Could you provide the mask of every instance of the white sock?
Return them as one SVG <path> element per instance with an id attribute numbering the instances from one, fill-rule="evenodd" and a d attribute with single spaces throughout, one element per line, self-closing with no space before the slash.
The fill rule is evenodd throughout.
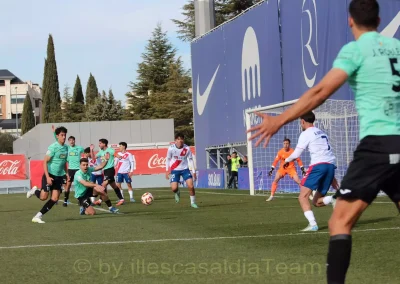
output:
<path id="1" fill-rule="evenodd" d="M 35 216 L 35 218 L 41 218 L 43 214 L 40 212 L 38 212 Z"/>
<path id="2" fill-rule="evenodd" d="M 110 209 L 114 208 L 112 207 L 112 206 L 108 208 Z"/>
<path id="3" fill-rule="evenodd" d="M 122 188 L 121 191 L 120 189 L 121 193 L 122 199 L 124 199 L 124 196 Z"/>
<path id="4" fill-rule="evenodd" d="M 332 203 L 332 198 L 334 197 L 330 196 L 325 196 L 323 199 L 323 203 L 326 205 L 328 205 Z"/>
<path id="5" fill-rule="evenodd" d="M 94 203 L 96 201 L 95 197 L 90 197 L 91 202 Z"/>
<path id="6" fill-rule="evenodd" d="M 195 202 L 195 196 L 190 196 L 191 205 L 192 204 L 196 203 Z"/>
<path id="7" fill-rule="evenodd" d="M 131 199 L 133 199 L 133 190 L 131 191 L 129 191 L 130 200 Z"/>
<path id="8" fill-rule="evenodd" d="M 309 222 L 310 225 L 313 226 L 317 225 L 313 212 L 311 210 L 309 211 L 304 212 L 304 216 L 306 217 Z"/>

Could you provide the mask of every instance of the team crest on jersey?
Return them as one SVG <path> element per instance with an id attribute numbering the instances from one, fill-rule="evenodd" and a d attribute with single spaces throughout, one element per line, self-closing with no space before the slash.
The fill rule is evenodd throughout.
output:
<path id="1" fill-rule="evenodd" d="M 60 154 L 59 157 L 61 159 L 65 159 L 66 157 L 66 155 L 64 154 Z"/>
<path id="2" fill-rule="evenodd" d="M 78 155 L 74 152 L 69 152 L 69 156 L 75 156 Z"/>

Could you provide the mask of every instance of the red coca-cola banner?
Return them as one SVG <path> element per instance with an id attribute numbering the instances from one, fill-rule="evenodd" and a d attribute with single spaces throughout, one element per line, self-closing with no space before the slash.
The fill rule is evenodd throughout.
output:
<path id="1" fill-rule="evenodd" d="M 39 188 L 41 188 L 42 181 L 42 177 L 44 172 L 43 165 L 43 160 L 32 160 L 31 159 L 29 169 L 30 167 L 30 177 L 31 187 L 36 186 Z"/>
<path id="2" fill-rule="evenodd" d="M 27 179 L 26 172 L 26 164 L 25 156 L 23 155 L 0 155 L 0 180 L 23 180 Z"/>
<path id="3" fill-rule="evenodd" d="M 165 167 L 167 151 L 169 149 L 148 149 L 144 150 L 127 150 L 135 156 L 136 164 L 136 168 L 135 173 L 136 175 L 151 174 L 156 174 L 165 173 Z M 196 154 L 194 146 L 190 147 L 194 156 Z"/>

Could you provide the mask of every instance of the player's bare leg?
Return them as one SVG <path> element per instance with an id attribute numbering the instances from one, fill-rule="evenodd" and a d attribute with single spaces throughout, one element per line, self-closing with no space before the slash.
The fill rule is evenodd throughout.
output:
<path id="1" fill-rule="evenodd" d="M 59 199 L 60 193 L 60 191 L 56 190 L 52 190 L 51 194 L 51 198 L 47 201 L 40 211 L 41 212 L 38 212 L 32 220 L 32 222 L 37 223 L 46 223 L 40 218 L 49 211 L 51 210 L 51 209 L 56 203 Z M 47 193 L 42 195 L 43 189 L 42 192 L 40 194 L 40 198 L 41 200 L 45 200 L 48 198 L 49 194 L 49 192 L 44 192 Z"/>
<path id="2" fill-rule="evenodd" d="M 330 240 L 327 261 L 327 273 L 329 281 L 334 281 L 334 283 L 345 283 L 345 276 L 350 263 L 352 244 L 351 231 L 359 218 L 368 206 L 368 203 L 361 200 L 345 200 L 339 197 L 338 197 L 337 202 L 332 215 L 329 221 Z"/>
<path id="3" fill-rule="evenodd" d="M 178 203 L 179 203 L 180 199 L 180 191 L 178 186 L 178 182 L 171 182 L 170 184 L 172 192 L 176 193 L 175 194 L 175 202 Z"/>
<path id="4" fill-rule="evenodd" d="M 334 200 L 336 201 L 333 196 L 323 196 L 320 192 L 316 191 L 314 196 L 312 202 L 315 207 L 322 207 L 326 206 L 330 204 L 334 205 Z"/>
<path id="5" fill-rule="evenodd" d="M 278 172 L 280 171 L 277 171 L 273 182 L 272 183 L 271 189 L 271 193 L 270 197 L 265 201 L 269 201 L 268 202 L 273 200 L 275 192 L 276 192 L 278 183 L 279 181 L 282 177 L 282 175 Z"/>
<path id="6" fill-rule="evenodd" d="M 191 203 L 191 207 L 194 208 L 198 208 L 198 207 L 195 201 L 195 191 L 193 181 L 193 179 L 189 178 L 191 179 L 187 179 L 186 182 L 187 185 L 189 190 L 190 199 Z"/>
<path id="7" fill-rule="evenodd" d="M 307 220 L 308 220 L 309 224 L 303 231 L 318 231 L 318 227 L 313 213 L 311 209 L 311 205 L 309 199 L 310 194 L 311 196 L 311 191 L 308 187 L 301 186 L 300 191 L 300 193 L 298 199 L 301 207 Z"/>

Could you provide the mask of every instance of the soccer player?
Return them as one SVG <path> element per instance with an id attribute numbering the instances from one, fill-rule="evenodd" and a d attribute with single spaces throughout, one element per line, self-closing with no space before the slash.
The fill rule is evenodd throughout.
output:
<path id="1" fill-rule="evenodd" d="M 80 170 L 76 171 L 74 182 L 75 192 L 75 196 L 78 200 L 80 205 L 84 208 L 83 214 L 90 215 L 94 215 L 95 211 L 91 204 L 91 197 L 94 195 L 101 195 L 103 200 L 107 205 L 111 213 L 117 213 L 119 210 L 113 207 L 111 202 L 103 186 L 90 182 L 91 174 L 94 171 L 100 170 L 107 165 L 109 158 L 110 160 L 109 154 L 106 154 L 104 162 L 100 165 L 94 168 L 89 166 L 89 162 L 87 158 L 80 159 Z"/>
<path id="2" fill-rule="evenodd" d="M 135 201 L 133 197 L 133 189 L 131 183 L 132 182 L 131 178 L 136 168 L 136 163 L 134 155 L 126 151 L 127 146 L 127 142 L 120 142 L 119 145 L 120 152 L 118 152 L 117 157 L 118 160 L 117 165 L 117 185 L 121 192 L 122 194 L 122 183 L 125 181 L 128 187 L 128 190 L 130 198 L 130 202 L 135 202 Z"/>
<path id="3" fill-rule="evenodd" d="M 75 144 L 75 137 L 71 135 L 68 139 L 69 144 L 68 149 L 68 155 L 67 159 L 68 165 L 68 174 L 69 178 L 67 181 L 64 193 L 64 201 L 63 206 L 67 208 L 70 191 L 71 186 L 74 180 L 75 173 L 80 169 L 80 165 L 79 165 L 81 157 L 84 152 L 84 148 Z"/>
<path id="4" fill-rule="evenodd" d="M 55 129 L 57 141 L 49 146 L 43 161 L 44 173 L 42 179 L 42 186 L 39 190 L 35 185 L 27 194 L 27 199 L 35 195 L 41 200 L 43 201 L 47 200 L 50 193 L 50 198 L 39 212 L 33 217 L 32 222 L 35 223 L 46 223 L 42 220 L 42 216 L 48 212 L 56 203 L 59 199 L 63 186 L 68 178 L 66 164 L 67 160 L 68 148 L 65 144 L 67 129 L 64 127 L 59 127 Z"/>
<path id="5" fill-rule="evenodd" d="M 95 159 L 99 157 L 104 161 L 104 158 L 107 153 L 110 155 L 110 159 L 109 159 L 107 164 L 104 168 L 103 173 L 104 171 L 104 178 L 103 187 L 107 188 L 107 185 L 110 185 L 113 189 L 119 200 L 116 205 L 118 206 L 124 204 L 124 200 L 121 193 L 120 189 L 117 186 L 115 182 L 114 156 L 115 152 L 114 149 L 108 147 L 108 140 L 106 139 L 100 139 L 99 142 L 99 146 L 100 150 L 97 154 L 96 156 L 92 153 L 92 159 Z M 101 200 L 98 200 L 94 203 L 97 205 L 101 205 Z"/>
<path id="6" fill-rule="evenodd" d="M 313 204 L 317 207 L 322 207 L 334 203 L 336 200 L 331 197 L 333 196 L 326 196 L 334 179 L 336 158 L 332 151 L 327 134 L 314 126 L 315 116 L 313 112 L 310 112 L 301 116 L 300 124 L 303 131 L 300 136 L 296 148 L 289 157 L 286 158 L 284 162 L 284 168 L 289 168 L 290 164 L 293 160 L 298 159 L 304 150 L 308 148 L 311 156 L 311 162 L 306 175 L 301 182 L 300 189 L 299 202 L 303 210 L 305 216 L 309 222 L 309 225 L 302 231 L 318 231 L 318 227 L 309 201 L 309 197 L 314 190 L 316 192 L 313 198 Z"/>
<path id="7" fill-rule="evenodd" d="M 286 168 L 283 167 L 285 163 L 285 159 L 289 157 L 294 151 L 290 146 L 291 141 L 286 137 L 283 142 L 283 148 L 279 150 L 269 172 L 269 176 L 272 176 L 272 174 L 279 161 L 281 161 L 279 170 L 277 172 L 274 181 L 272 182 L 271 193 L 270 197 L 265 201 L 272 201 L 274 197 L 275 191 L 276 193 L 278 183 L 280 179 L 281 179 L 288 174 L 299 186 L 301 182 L 297 174 L 294 162 L 290 162 Z M 305 174 L 305 170 L 302 162 L 299 157 L 295 160 L 300 167 L 304 176 Z"/>
<path id="8" fill-rule="evenodd" d="M 193 180 L 196 180 L 196 170 L 194 165 L 192 153 L 189 146 L 184 144 L 184 135 L 180 133 L 175 135 L 175 144 L 171 145 L 167 151 L 166 166 L 166 178 L 170 180 L 171 189 L 175 194 L 175 200 L 177 204 L 180 200 L 180 191 L 178 185 L 181 176 L 186 183 L 188 187 L 190 196 L 191 206 L 193 208 L 198 208 L 198 207 L 195 201 L 195 192 Z M 193 169 L 191 174 L 189 168 Z"/>
<path id="9" fill-rule="evenodd" d="M 263 122 L 248 131 L 255 131 L 250 140 L 260 137 L 254 146 L 258 146 L 265 138 L 264 147 L 268 144 L 271 137 L 284 125 L 296 119 L 319 106 L 347 81 L 355 93 L 355 103 L 359 115 L 360 135 L 360 142 L 354 153 L 354 157 L 340 185 L 340 189 L 336 192 L 337 202 L 329 222 L 330 237 L 327 261 L 327 276 L 329 284 L 338 284 L 345 283 L 345 278 L 350 262 L 352 243 L 351 231 L 362 214 L 373 201 L 381 189 L 386 193 L 400 212 L 400 181 L 398 177 L 400 173 L 400 41 L 380 35 L 377 31 L 380 22 L 379 13 L 379 3 L 375 0 L 352 0 L 348 7 L 350 15 L 348 23 L 356 40 L 347 44 L 342 48 L 333 64 L 333 67 L 318 84 L 310 89 L 290 108 L 278 116 L 273 117 L 265 114 L 257 114 L 263 118 Z"/>

